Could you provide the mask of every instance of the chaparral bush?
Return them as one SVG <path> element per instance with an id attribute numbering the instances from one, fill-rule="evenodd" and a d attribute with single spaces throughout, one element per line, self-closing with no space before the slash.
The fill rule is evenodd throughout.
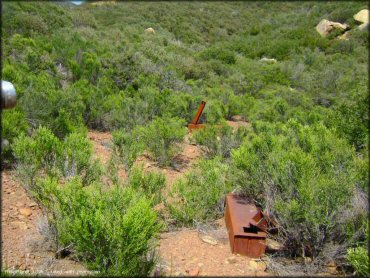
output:
<path id="1" fill-rule="evenodd" d="M 265 211 L 275 217 L 281 226 L 280 232 L 285 238 L 285 242 L 293 252 L 310 248 L 315 257 L 327 241 L 334 240 L 332 232 L 338 223 L 336 217 L 348 203 L 356 187 L 359 191 L 359 169 L 356 162 L 356 154 L 354 148 L 350 146 L 346 140 L 338 138 L 332 130 L 328 129 L 321 123 L 317 123 L 310 126 L 299 124 L 296 120 L 292 119 L 285 124 L 268 124 L 260 122 L 255 125 L 255 133 L 250 134 L 239 148 L 231 152 L 234 165 L 233 182 L 243 192 L 253 197 L 257 204 L 261 205 Z"/>
<path id="2" fill-rule="evenodd" d="M 69 181 L 61 187 L 55 179 L 49 178 L 39 182 L 43 193 L 40 199 L 41 203 L 47 210 L 50 225 L 54 228 L 59 247 L 67 247 L 75 252 L 75 256 L 80 260 L 86 263 L 89 269 L 99 271 L 99 274 L 119 276 L 146 276 L 150 274 L 157 260 L 155 249 L 156 237 L 161 228 L 161 224 L 157 220 L 157 215 L 151 206 L 151 202 L 139 192 L 131 188 L 124 188 L 117 186 L 103 191 L 100 184 L 94 184 L 84 187 L 81 180 L 77 177 Z"/>
<path id="3" fill-rule="evenodd" d="M 193 224 L 195 220 L 199 222 L 213 220 L 222 215 L 224 206 L 224 199 L 227 193 L 231 191 L 231 185 L 226 181 L 227 169 L 227 165 L 223 164 L 220 158 L 216 157 L 211 160 L 204 160 L 200 161 L 195 169 L 189 173 L 182 179 L 175 183 L 171 194 L 177 202 L 175 203 L 168 203 L 171 214 L 176 223 L 186 225 Z"/>

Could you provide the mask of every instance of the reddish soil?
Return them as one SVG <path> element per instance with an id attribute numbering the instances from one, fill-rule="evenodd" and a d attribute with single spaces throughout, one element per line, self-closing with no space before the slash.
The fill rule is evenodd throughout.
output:
<path id="1" fill-rule="evenodd" d="M 93 145 L 94 151 L 94 158 L 99 159 L 103 164 L 103 165 L 107 167 L 112 154 L 112 144 L 113 146 L 112 138 L 112 134 L 108 132 L 102 132 L 91 130 L 88 133 L 88 137 L 91 141 Z M 120 166 L 118 170 L 118 174 L 119 178 L 123 181 L 126 179 L 126 172 L 123 165 L 120 165 Z M 107 177 L 103 177 L 103 180 L 107 180 Z"/>
<path id="2" fill-rule="evenodd" d="M 67 259 L 55 259 L 55 246 L 46 240 L 39 230 L 39 227 L 47 227 L 43 223 L 42 212 L 40 208 L 27 194 L 25 190 L 19 183 L 14 180 L 14 172 L 5 170 L 2 174 L 2 258 L 3 269 L 10 271 L 14 271 L 19 270 L 28 273 L 50 274 L 54 276 L 59 275 L 66 276 L 87 273 L 85 268 L 80 264 L 74 261 Z"/>
<path id="3" fill-rule="evenodd" d="M 91 141 L 93 145 L 94 151 L 94 158 L 96 158 L 100 159 L 103 164 L 107 164 L 110 158 L 111 154 L 111 149 L 107 146 L 111 143 L 112 137 L 111 133 L 107 132 L 103 132 L 93 131 L 92 130 L 88 132 L 88 137 Z"/>
<path id="4" fill-rule="evenodd" d="M 171 187 L 174 182 L 185 175 L 192 167 L 196 162 L 199 157 L 200 159 L 202 155 L 200 147 L 195 145 L 190 144 L 187 136 L 184 143 L 181 145 L 182 151 L 179 155 L 175 157 L 173 161 L 174 167 L 168 167 L 160 168 L 155 161 L 151 161 L 146 155 L 139 156 L 135 163 L 135 165 L 143 164 L 145 170 L 150 171 L 155 171 L 160 172 L 164 174 L 166 178 L 167 187 L 166 190 L 168 191 Z"/>
<path id="5" fill-rule="evenodd" d="M 258 276 L 266 276 L 271 275 L 264 271 L 268 265 L 262 260 L 258 260 L 238 255 L 231 254 L 227 232 L 223 218 L 218 221 L 219 226 L 214 228 L 208 228 L 207 230 L 185 229 L 178 231 L 161 234 L 159 253 L 161 258 L 160 267 L 164 276 Z"/>

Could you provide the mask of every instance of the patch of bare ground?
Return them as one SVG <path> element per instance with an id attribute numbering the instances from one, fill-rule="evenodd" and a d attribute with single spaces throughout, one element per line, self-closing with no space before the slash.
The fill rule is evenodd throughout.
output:
<path id="1" fill-rule="evenodd" d="M 254 259 L 243 256 L 232 254 L 230 249 L 227 231 L 224 222 L 223 218 L 216 222 L 214 227 L 191 229 L 183 229 L 178 231 L 165 233 L 161 233 L 159 252 L 161 259 L 158 267 L 165 276 L 258 276 L 272 276 L 266 272 L 267 263 L 262 259 Z"/>
<path id="2" fill-rule="evenodd" d="M 244 117 L 240 116 L 241 115 L 235 115 L 237 116 L 233 116 L 231 120 L 225 122 L 234 129 L 236 129 L 240 127 L 251 127 L 251 123 L 245 120 Z"/>
<path id="3" fill-rule="evenodd" d="M 33 274 L 37 273 L 43 275 L 62 276 L 71 275 L 75 276 L 78 274 L 89 273 L 82 264 L 66 258 L 57 260 L 55 257 L 55 247 L 52 242 L 47 240 L 41 232 L 39 228 L 45 228 L 46 224 L 43 218 L 41 209 L 27 194 L 25 190 L 14 178 L 14 172 L 6 170 L 2 172 L 2 253 L 2 265 L 4 269 L 11 271 L 22 271 L 26 273 Z"/>
<path id="4" fill-rule="evenodd" d="M 139 156 L 133 165 L 138 165 L 143 164 L 145 171 L 155 171 L 160 172 L 164 174 L 166 178 L 166 183 L 167 185 L 165 191 L 169 191 L 174 182 L 185 175 L 202 155 L 200 147 L 189 143 L 189 135 L 186 135 L 184 142 L 180 146 L 182 150 L 180 154 L 173 159 L 171 167 L 159 167 L 157 163 L 153 161 L 146 155 Z"/>

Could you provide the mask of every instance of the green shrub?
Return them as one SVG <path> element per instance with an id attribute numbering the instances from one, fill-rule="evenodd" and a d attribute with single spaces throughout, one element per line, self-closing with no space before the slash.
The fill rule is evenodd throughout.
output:
<path id="1" fill-rule="evenodd" d="M 367 144 L 368 138 L 368 128 L 369 120 L 367 111 L 369 107 L 369 94 L 363 95 L 358 93 L 354 96 L 355 101 L 342 103 L 333 110 L 333 113 L 328 113 L 329 119 L 329 125 L 335 127 L 338 133 L 344 136 L 352 144 L 358 149 L 362 148 Z"/>
<path id="2" fill-rule="evenodd" d="M 348 251 L 347 258 L 356 271 L 357 274 L 362 277 L 369 277 L 370 275 L 370 270 L 369 265 L 370 261 L 367 249 L 366 247 L 359 246 L 361 247 L 352 248 L 348 249 Z"/>
<path id="3" fill-rule="evenodd" d="M 47 127 L 53 131 L 58 137 L 62 138 L 72 132 L 79 132 L 85 129 L 83 120 L 83 116 L 86 108 L 81 95 L 76 93 L 70 88 L 63 90 L 57 88 L 56 81 L 51 79 L 48 73 L 44 72 L 32 77 L 29 86 L 23 94 L 18 103 L 19 107 L 24 111 L 27 118 L 32 124 L 33 127 L 37 127 L 40 125 Z"/>
<path id="4" fill-rule="evenodd" d="M 142 154 L 144 150 L 148 151 L 154 160 L 158 162 L 159 165 L 166 166 L 170 164 L 172 158 L 179 153 L 180 149 L 179 145 L 183 140 L 186 133 L 185 122 L 184 120 L 177 118 L 164 119 L 160 118 L 156 118 L 147 126 L 137 126 L 130 132 L 126 132 L 123 130 L 114 131 L 113 136 L 113 140 L 115 147 L 115 152 L 122 160 L 127 170 L 131 168 L 137 157 Z"/>
<path id="5" fill-rule="evenodd" d="M 82 182 L 78 177 L 61 186 L 53 179 L 47 179 L 42 182 L 43 194 L 48 200 L 43 200 L 49 216 L 49 222 L 56 230 L 58 245 L 62 247 L 67 246 L 74 251 L 78 259 L 86 264 L 89 269 L 98 271 L 103 275 L 126 276 L 148 276 L 156 263 L 155 240 L 161 226 L 158 222 L 156 213 L 151 207 L 151 203 L 138 192 L 130 188 L 124 188 L 117 186 L 103 191 L 100 185 L 91 185 L 84 188 Z"/>
<path id="6" fill-rule="evenodd" d="M 132 188 L 136 191 L 141 192 L 149 199 L 152 199 L 154 205 L 162 202 L 162 192 L 161 192 L 165 185 L 166 180 L 164 175 L 158 171 L 158 173 L 154 172 L 145 173 L 143 167 L 133 167 L 128 174 L 128 178 L 127 182 L 128 186 Z"/>
<path id="7" fill-rule="evenodd" d="M 35 133 L 33 137 L 22 134 L 15 140 L 12 146 L 18 165 L 17 169 L 18 175 L 25 186 L 31 190 L 35 185 L 37 175 L 40 175 L 41 170 L 44 169 L 48 175 L 56 175 L 60 174 L 60 168 L 58 164 L 60 158 L 62 154 L 62 144 L 59 140 L 48 128 L 40 127 Z"/>
<path id="8" fill-rule="evenodd" d="M 179 145 L 183 140 L 187 130 L 184 126 L 185 126 L 185 121 L 181 119 L 177 118 L 164 119 L 160 118 L 155 118 L 148 126 L 139 128 L 140 139 L 147 150 L 153 158 L 161 166 L 170 164 L 172 158 L 179 153 L 180 149 Z"/>
<path id="9" fill-rule="evenodd" d="M 219 156 L 224 158 L 230 156 L 230 152 L 232 148 L 236 148 L 240 145 L 242 140 L 245 136 L 247 131 L 246 128 L 242 127 L 238 128 L 235 132 L 229 125 L 223 124 L 221 126 L 215 125 L 207 125 L 204 129 L 197 130 L 192 134 L 197 144 L 201 145 L 201 147 L 207 156 L 211 158 L 215 156 Z"/>
<path id="10" fill-rule="evenodd" d="M 44 127 L 40 127 L 35 132 L 32 137 L 27 136 L 23 134 L 16 138 L 12 146 L 18 164 L 17 169 L 18 175 L 25 186 L 32 191 L 37 187 L 36 180 L 45 173 L 46 175 L 65 178 L 79 176 L 83 179 L 84 185 L 100 178 L 101 172 L 101 166 L 97 161 L 92 159 L 92 143 L 86 138 L 86 134 L 71 134 L 62 141 L 57 138 L 50 130 Z"/>
<path id="11" fill-rule="evenodd" d="M 117 130 L 112 133 L 114 146 L 114 154 L 122 161 L 125 166 L 125 169 L 128 170 L 130 169 L 137 158 L 143 151 L 145 147 L 141 142 L 140 138 L 141 138 L 139 134 L 137 129 L 129 133 L 123 130 Z"/>
<path id="12" fill-rule="evenodd" d="M 4 110 L 2 113 L 2 138 L 8 141 L 10 145 L 2 147 L 2 155 L 3 159 L 7 161 L 12 161 L 14 158 L 10 146 L 18 136 L 26 133 L 29 127 L 25 117 L 24 113 L 18 109 L 13 109 L 11 110 Z"/>
<path id="13" fill-rule="evenodd" d="M 201 221 L 214 220 L 223 214 L 224 204 L 224 199 L 227 193 L 231 191 L 231 185 L 226 182 L 226 178 L 227 168 L 225 164 L 222 164 L 220 159 L 217 157 L 211 160 L 204 160 L 199 162 L 196 168 L 187 174 L 185 178 L 180 180 L 174 184 L 173 188 L 170 193 L 174 200 L 173 202 L 167 204 L 171 214 L 177 224 L 183 224 L 187 225 L 191 224 L 195 221 L 199 222 Z"/>
<path id="14" fill-rule="evenodd" d="M 235 64 L 236 60 L 235 54 L 231 51 L 227 49 L 220 47 L 213 47 L 205 50 L 199 54 L 201 58 L 208 60 L 214 59 L 219 60 L 226 64 Z"/>
<path id="15" fill-rule="evenodd" d="M 257 132 L 249 135 L 240 148 L 232 151 L 235 172 L 231 175 L 234 185 L 239 187 L 245 193 L 253 197 L 257 203 L 263 206 L 265 210 L 272 214 L 283 228 L 287 243 L 293 252 L 307 245 L 311 247 L 316 256 L 326 241 L 331 239 L 331 232 L 338 223 L 334 222 L 333 218 L 349 200 L 359 177 L 356 173 L 354 149 L 343 140 L 338 138 L 333 131 L 327 129 L 320 123 L 305 127 L 294 120 L 289 120 L 287 124 L 260 124 L 255 125 Z"/>

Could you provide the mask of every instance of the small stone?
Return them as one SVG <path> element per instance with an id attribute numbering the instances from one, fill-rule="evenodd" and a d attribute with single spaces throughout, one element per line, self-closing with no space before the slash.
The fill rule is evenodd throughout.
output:
<path id="1" fill-rule="evenodd" d="M 27 206 L 31 207 L 35 207 L 38 205 L 34 202 L 31 203 Z"/>
<path id="2" fill-rule="evenodd" d="M 233 264 L 237 262 L 237 261 L 236 257 L 232 256 L 232 257 L 227 258 L 227 262 L 231 264 Z"/>
<path id="3" fill-rule="evenodd" d="M 203 267 L 205 265 L 202 263 L 198 263 L 198 267 Z"/>
<path id="4" fill-rule="evenodd" d="M 266 240 L 266 249 L 272 251 L 278 251 L 283 249 L 285 247 L 282 244 L 272 239 L 268 238 Z"/>
<path id="5" fill-rule="evenodd" d="M 277 60 L 273 58 L 269 58 L 263 57 L 263 58 L 259 60 L 262 62 L 273 63 L 277 63 Z"/>
<path id="6" fill-rule="evenodd" d="M 155 30 L 152 28 L 150 27 L 144 30 L 145 32 L 146 33 L 155 34 Z"/>
<path id="7" fill-rule="evenodd" d="M 330 274 L 336 274 L 337 272 L 337 267 L 335 266 L 333 267 L 326 267 L 326 271 Z"/>
<path id="8" fill-rule="evenodd" d="M 199 267 L 198 267 L 196 268 L 195 268 L 191 270 L 187 273 L 189 273 L 189 276 L 195 277 L 193 276 L 198 276 L 200 271 Z"/>
<path id="9" fill-rule="evenodd" d="M 31 215 L 32 213 L 32 211 L 28 208 L 23 208 L 19 209 L 20 214 L 27 217 Z"/>
<path id="10" fill-rule="evenodd" d="M 210 236 L 206 235 L 202 236 L 201 235 L 201 240 L 206 243 L 213 245 L 217 245 L 218 241 L 217 243 L 217 240 Z"/>
<path id="11" fill-rule="evenodd" d="M 235 115 L 231 117 L 231 120 L 234 121 L 244 121 L 244 120 L 243 116 L 239 115 Z"/>
<path id="12" fill-rule="evenodd" d="M 336 265 L 335 261 L 330 261 L 325 265 L 328 267 L 336 267 Z"/>
<path id="13" fill-rule="evenodd" d="M 260 261 L 251 260 L 251 262 L 250 260 L 247 266 L 249 270 L 250 269 L 256 271 L 265 271 L 266 269 L 266 264 L 264 262 Z"/>

